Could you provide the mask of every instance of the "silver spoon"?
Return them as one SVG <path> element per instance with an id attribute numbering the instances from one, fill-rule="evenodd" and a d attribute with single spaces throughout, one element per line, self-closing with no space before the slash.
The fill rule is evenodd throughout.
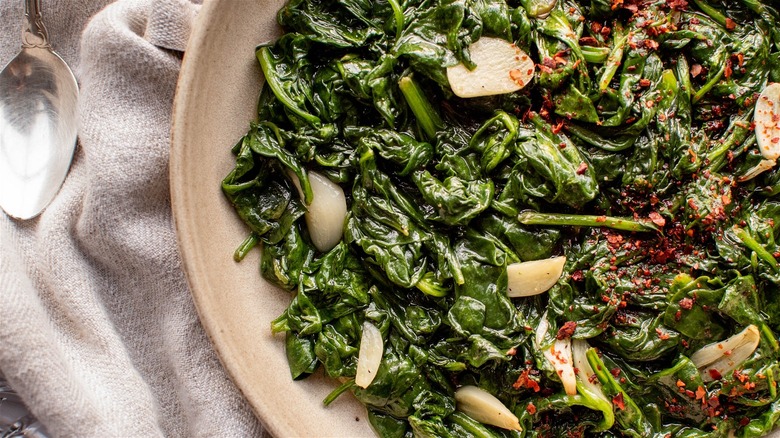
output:
<path id="1" fill-rule="evenodd" d="M 0 73 L 0 206 L 10 216 L 20 219 L 30 219 L 40 214 L 56 195 L 65 179 L 75 150 L 77 131 L 77 109 L 78 87 L 75 77 L 67 65 L 51 48 L 40 10 L 40 0 L 25 0 L 25 14 L 27 22 L 22 31 L 22 50 Z"/>

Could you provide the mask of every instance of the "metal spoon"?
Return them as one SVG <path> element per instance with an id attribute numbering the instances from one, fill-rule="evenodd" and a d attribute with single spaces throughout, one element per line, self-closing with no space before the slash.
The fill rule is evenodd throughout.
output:
<path id="1" fill-rule="evenodd" d="M 67 65 L 51 48 L 40 10 L 40 0 L 25 0 L 25 14 L 27 21 L 22 33 L 22 50 L 0 73 L 0 206 L 10 216 L 20 219 L 30 219 L 40 214 L 56 195 L 65 179 L 72 160 L 77 134 L 77 109 L 78 87 L 75 77 Z"/>

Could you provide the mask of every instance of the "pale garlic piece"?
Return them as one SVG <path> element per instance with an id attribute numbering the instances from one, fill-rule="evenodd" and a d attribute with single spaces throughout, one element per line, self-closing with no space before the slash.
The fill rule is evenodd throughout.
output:
<path id="1" fill-rule="evenodd" d="M 752 355 L 758 346 L 760 339 L 759 329 L 754 325 L 750 325 L 742 331 L 724 340 L 706 345 L 691 355 L 690 359 L 700 371 L 704 383 L 716 380 L 733 372 L 738 366 Z"/>
<path id="2" fill-rule="evenodd" d="M 780 83 L 770 83 L 764 88 L 759 96 L 754 109 L 754 118 L 756 141 L 760 152 L 764 160 L 750 170 L 739 179 L 742 181 L 747 181 L 774 167 L 780 154 Z"/>
<path id="3" fill-rule="evenodd" d="M 507 266 L 507 295 L 512 298 L 537 295 L 545 292 L 555 285 L 561 276 L 566 262 L 566 256 L 560 256 L 547 259 L 515 263 L 511 264 Z"/>
<path id="4" fill-rule="evenodd" d="M 535 65 L 531 57 L 515 45 L 503 39 L 491 37 L 482 37 L 469 46 L 470 59 L 476 66 L 473 70 L 469 70 L 465 65 L 461 63 L 447 68 L 447 77 L 454 94 L 462 98 L 466 98 L 504 94 L 518 91 L 530 83 L 534 75 Z"/>
<path id="5" fill-rule="evenodd" d="M 305 220 L 313 244 L 320 251 L 325 252 L 331 249 L 341 240 L 345 221 L 347 214 L 347 207 L 345 195 L 342 188 L 325 176 L 309 170 L 308 177 L 313 195 L 312 202 L 306 206 Z M 290 176 L 299 193 L 301 200 L 304 200 L 304 194 L 297 176 L 290 172 Z"/>
<path id="6" fill-rule="evenodd" d="M 384 342 L 380 330 L 372 323 L 365 321 L 362 326 L 362 332 L 358 356 L 355 384 L 362 388 L 367 388 L 375 378 L 383 357 L 384 349 Z"/>
<path id="7" fill-rule="evenodd" d="M 549 324 L 546 319 L 547 313 L 545 312 L 538 325 L 535 334 L 536 347 L 541 350 L 545 358 L 552 366 L 558 375 L 561 381 L 567 395 L 577 395 L 576 377 L 573 363 L 572 350 L 572 338 L 556 339 L 551 346 L 545 348 L 541 345 L 549 328 Z"/>
<path id="8" fill-rule="evenodd" d="M 584 388 L 595 396 L 608 401 L 608 400 L 601 387 L 600 383 L 594 378 L 595 372 L 591 366 L 587 359 L 586 354 L 590 346 L 586 340 L 582 339 L 574 339 L 572 342 L 572 352 L 573 364 L 576 375 L 579 379 L 581 384 Z"/>
<path id="9" fill-rule="evenodd" d="M 776 164 L 776 160 L 770 160 L 764 159 L 750 169 L 737 179 L 739 182 L 743 182 L 748 181 L 756 177 L 764 172 L 773 168 Z"/>
<path id="10" fill-rule="evenodd" d="M 499 427 L 506 429 L 520 431 L 522 428 L 517 417 L 496 397 L 484 390 L 475 386 L 467 385 L 457 389 L 454 395 L 456 402 L 457 409 L 477 421 L 482 423 Z"/>

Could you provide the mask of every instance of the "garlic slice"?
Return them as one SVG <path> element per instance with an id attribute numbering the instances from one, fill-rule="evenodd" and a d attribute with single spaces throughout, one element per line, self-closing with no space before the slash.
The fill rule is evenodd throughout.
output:
<path id="1" fill-rule="evenodd" d="M 549 348 L 543 348 L 541 345 L 549 328 L 547 320 L 547 313 L 545 312 L 540 321 L 535 334 L 536 348 L 542 350 L 544 356 L 551 364 L 561 380 L 565 391 L 567 395 L 577 395 L 576 380 L 572 356 L 572 347 L 571 338 L 562 339 L 556 339 Z"/>
<path id="2" fill-rule="evenodd" d="M 709 344 L 696 351 L 690 358 L 700 372 L 705 383 L 720 379 L 720 376 L 726 376 L 752 355 L 760 342 L 760 334 L 758 328 L 754 325 L 750 325 L 742 331 L 722 341 Z"/>
<path id="3" fill-rule="evenodd" d="M 362 332 L 358 356 L 355 384 L 362 388 L 368 387 L 374 379 L 380 366 L 384 350 L 384 344 L 380 330 L 370 322 L 365 321 L 362 326 Z"/>
<path id="4" fill-rule="evenodd" d="M 342 188 L 323 175 L 309 170 L 308 175 L 313 195 L 312 202 L 307 207 L 305 218 L 311 239 L 315 247 L 320 251 L 325 252 L 333 248 L 341 240 L 345 221 L 347 214 L 347 208 L 346 199 Z M 290 173 L 291 178 L 299 193 L 301 200 L 305 198 L 299 181 L 296 175 Z"/>
<path id="5" fill-rule="evenodd" d="M 600 384 L 594 379 L 595 373 L 587 359 L 586 355 L 587 351 L 590 347 L 587 341 L 583 339 L 574 339 L 572 342 L 572 352 L 573 364 L 576 374 L 585 390 L 590 392 L 595 396 L 604 400 L 609 401 L 602 389 Z"/>
<path id="6" fill-rule="evenodd" d="M 535 65 L 531 57 L 512 43 L 499 38 L 487 37 L 482 37 L 468 47 L 471 59 L 477 67 L 471 70 L 461 63 L 447 68 L 447 76 L 453 93 L 459 97 L 466 98 L 504 94 L 518 91 L 530 83 L 534 75 Z"/>
<path id="7" fill-rule="evenodd" d="M 491 394 L 475 386 L 466 385 L 456 390 L 454 395 L 457 405 L 457 409 L 477 421 L 487 424 L 511 430 L 522 430 L 518 419 L 501 401 Z"/>
<path id="8" fill-rule="evenodd" d="M 511 264 L 507 266 L 507 295 L 512 298 L 517 297 L 533 296 L 548 291 L 558 280 L 562 275 L 566 259 L 565 255 L 542 260 L 529 261 Z"/>
<path id="9" fill-rule="evenodd" d="M 756 177 L 762 173 L 773 168 L 776 164 L 776 160 L 770 160 L 764 159 L 755 166 L 748 170 L 744 175 L 740 176 L 737 180 L 740 182 L 744 182 L 752 179 Z"/>
<path id="10" fill-rule="evenodd" d="M 755 133 L 758 146 L 761 154 L 766 160 L 775 161 L 780 157 L 780 83 L 769 83 L 761 93 L 756 103 L 754 111 Z"/>

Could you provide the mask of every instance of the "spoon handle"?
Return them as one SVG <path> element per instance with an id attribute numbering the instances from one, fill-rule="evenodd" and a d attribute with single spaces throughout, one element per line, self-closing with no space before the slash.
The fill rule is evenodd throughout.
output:
<path id="1" fill-rule="evenodd" d="M 22 47 L 29 48 L 33 47 L 50 48 L 48 33 L 43 21 L 41 10 L 41 0 L 25 0 L 25 10 L 26 24 L 23 30 L 22 37 L 23 42 Z"/>

